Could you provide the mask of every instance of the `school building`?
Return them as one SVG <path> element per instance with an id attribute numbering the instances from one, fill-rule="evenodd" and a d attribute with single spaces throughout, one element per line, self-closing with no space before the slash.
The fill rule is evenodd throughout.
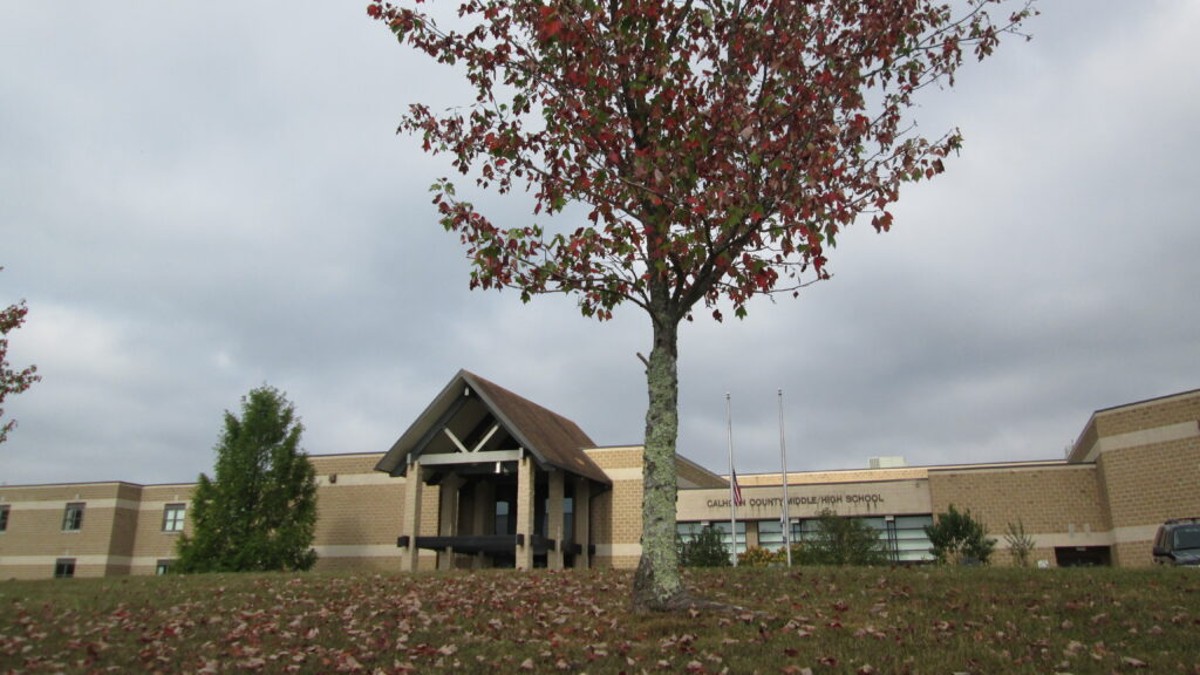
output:
<path id="1" fill-rule="evenodd" d="M 460 370 L 387 451 L 309 457 L 318 475 L 317 570 L 387 571 L 497 567 L 635 567 L 641 551 L 642 447 L 597 445 L 574 422 L 470 372 Z M 924 527 L 952 505 L 984 522 L 998 542 L 994 563 L 1009 562 L 1003 532 L 1017 522 L 1036 543 L 1032 556 L 1042 566 L 1090 565 L 1150 566 L 1151 544 L 1158 525 L 1167 518 L 1200 516 L 1200 389 L 1095 411 L 1064 459 L 912 467 L 883 457 L 864 469 L 788 473 L 788 524 L 783 523 L 783 482 L 781 474 L 738 475 L 745 504 L 738 509 L 736 548 L 783 546 L 785 526 L 800 540 L 824 509 L 874 525 L 896 563 L 920 563 L 930 559 Z M 188 513 L 193 483 L 142 485 L 123 482 L 0 486 L 0 579 L 156 574 L 169 569 L 178 537 L 191 527 Z M 679 456 L 677 513 L 679 533 L 686 538 L 710 524 L 731 538 L 728 478 Z"/>

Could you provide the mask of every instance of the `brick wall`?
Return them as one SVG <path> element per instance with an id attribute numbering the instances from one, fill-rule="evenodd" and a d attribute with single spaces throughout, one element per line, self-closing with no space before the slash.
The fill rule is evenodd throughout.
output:
<path id="1" fill-rule="evenodd" d="M 1200 515 L 1200 439 L 1191 438 L 1113 451 L 1103 453 L 1097 463 L 1101 468 L 1114 527 L 1122 527 L 1157 524 L 1168 518 Z"/>
<path id="2" fill-rule="evenodd" d="M 1099 411 L 1094 416 L 1096 429 L 1101 438 L 1140 430 L 1156 428 L 1178 423 L 1200 420 L 1200 390 Z"/>
<path id="3" fill-rule="evenodd" d="M 603 469 L 612 481 L 612 488 L 604 492 L 593 501 L 593 541 L 598 543 L 594 564 L 598 567 L 636 568 L 640 553 L 642 498 L 642 447 L 623 446 L 588 450 L 587 454 Z"/>
<path id="4" fill-rule="evenodd" d="M 1160 523 L 1168 518 L 1200 516 L 1200 493 L 1195 489 L 1200 480 L 1200 391 L 1193 391 L 1095 412 L 1088 426 L 1096 432 L 1089 445 L 1078 444 L 1077 451 L 1089 450 L 1095 458 L 1101 487 L 1101 502 L 1111 516 L 1114 534 L 1113 563 L 1123 566 L 1146 566 L 1152 564 L 1152 539 Z"/>
<path id="5" fill-rule="evenodd" d="M 0 535 L 0 578 L 48 578 L 53 576 L 57 558 L 76 559 L 75 576 L 85 577 L 127 573 L 129 545 L 136 522 L 136 492 L 140 487 L 122 483 L 94 483 L 6 487 L 0 489 L 0 502 L 10 507 L 8 529 Z M 63 531 L 64 512 L 68 503 L 83 503 L 84 507 L 81 529 L 72 531 Z M 119 547 L 117 554 L 111 549 Z"/>
<path id="6" fill-rule="evenodd" d="M 973 516 L 987 526 L 991 535 L 998 538 L 1005 530 L 1008 523 L 1023 523 L 1026 533 L 1066 533 L 1072 528 L 1105 531 L 1110 529 L 1107 516 L 1099 506 L 1099 486 L 1094 465 L 1062 465 L 1056 468 L 1044 468 L 930 470 L 929 477 L 932 510 L 935 514 L 947 512 L 951 503 L 960 511 L 969 508 Z"/>
<path id="7" fill-rule="evenodd" d="M 176 558 L 175 545 L 182 533 L 191 531 L 190 502 L 195 485 L 190 484 L 144 486 L 141 490 L 138 517 L 136 524 L 130 574 L 141 575 L 154 574 L 158 560 L 170 560 Z M 168 504 L 185 504 L 185 523 L 183 532 L 167 532 L 163 530 L 164 512 Z"/>

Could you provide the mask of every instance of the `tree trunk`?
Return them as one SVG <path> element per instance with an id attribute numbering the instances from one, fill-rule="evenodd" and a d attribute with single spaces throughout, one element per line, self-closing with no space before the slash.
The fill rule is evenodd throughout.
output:
<path id="1" fill-rule="evenodd" d="M 665 611 L 687 606 L 688 597 L 683 588 L 679 570 L 676 543 L 676 500 L 677 484 L 675 456 L 678 427 L 678 320 L 667 311 L 652 312 L 652 323 L 654 327 L 653 346 L 648 360 L 647 379 L 649 402 L 646 418 L 643 464 L 642 552 L 634 581 L 633 604 L 635 610 Z"/>

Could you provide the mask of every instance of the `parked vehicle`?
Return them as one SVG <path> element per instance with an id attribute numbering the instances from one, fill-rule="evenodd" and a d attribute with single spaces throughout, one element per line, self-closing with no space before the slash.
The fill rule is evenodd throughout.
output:
<path id="1" fill-rule="evenodd" d="M 1175 566 L 1200 566 L 1200 517 L 1168 519 L 1159 527 L 1153 546 L 1153 558 L 1156 563 Z"/>

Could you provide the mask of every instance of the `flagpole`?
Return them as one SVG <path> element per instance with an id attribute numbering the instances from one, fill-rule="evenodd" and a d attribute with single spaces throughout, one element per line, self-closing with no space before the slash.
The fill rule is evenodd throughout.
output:
<path id="1" fill-rule="evenodd" d="M 783 412 L 783 390 L 778 389 L 780 447 L 782 474 L 782 500 L 781 523 L 783 531 L 787 567 L 792 567 L 791 534 L 788 489 L 788 471 Z"/>
<path id="2" fill-rule="evenodd" d="M 737 523 L 736 474 L 733 462 L 733 436 L 732 427 L 731 396 L 729 392 L 725 394 L 727 413 L 728 445 L 728 458 L 730 474 L 729 500 L 731 512 L 730 520 L 732 545 L 731 549 L 733 566 L 737 567 L 738 562 L 737 553 Z"/>

